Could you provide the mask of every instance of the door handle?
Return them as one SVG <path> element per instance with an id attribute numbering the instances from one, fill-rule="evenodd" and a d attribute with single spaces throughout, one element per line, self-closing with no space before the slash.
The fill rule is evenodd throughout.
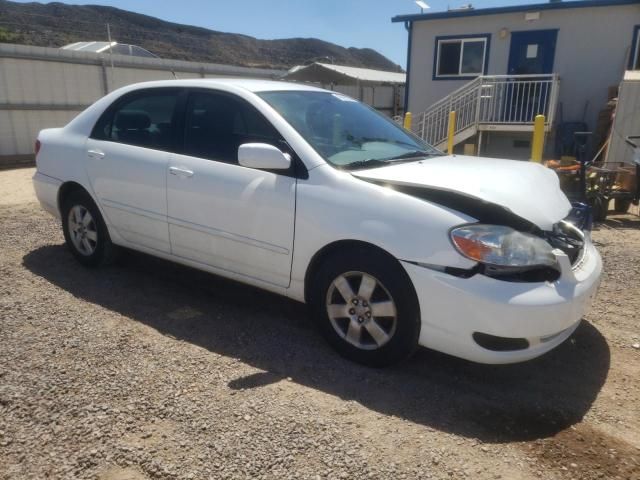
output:
<path id="1" fill-rule="evenodd" d="M 176 167 L 169 167 L 169 170 L 170 174 L 185 178 L 193 177 L 194 173 L 192 170 Z"/>
<path id="2" fill-rule="evenodd" d="M 87 151 L 88 156 L 92 158 L 98 158 L 100 159 L 105 157 L 105 153 L 101 151 L 92 149 Z"/>

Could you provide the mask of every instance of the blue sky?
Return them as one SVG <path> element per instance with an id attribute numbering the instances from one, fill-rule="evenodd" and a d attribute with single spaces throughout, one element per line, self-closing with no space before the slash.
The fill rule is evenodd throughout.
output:
<path id="1" fill-rule="evenodd" d="M 403 24 L 391 23 L 391 17 L 399 14 L 420 13 L 413 0 L 191 0 L 169 1 L 147 0 L 87 0 L 82 1 L 64 1 L 70 4 L 97 4 L 108 5 L 149 15 L 173 22 L 195 25 L 226 32 L 241 33 L 264 39 L 299 37 L 315 37 L 347 47 L 369 47 L 377 50 L 405 68 L 407 39 Z M 425 0 L 432 7 L 428 12 L 440 11 L 470 3 L 476 8 L 537 3 L 544 3 L 544 0 Z"/>

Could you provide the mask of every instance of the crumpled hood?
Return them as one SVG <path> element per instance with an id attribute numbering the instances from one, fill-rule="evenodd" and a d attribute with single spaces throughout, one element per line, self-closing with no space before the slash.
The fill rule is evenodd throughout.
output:
<path id="1" fill-rule="evenodd" d="M 558 177 L 553 171 L 539 164 L 530 162 L 454 155 L 429 158 L 418 162 L 404 163 L 378 168 L 351 172 L 358 178 L 394 185 L 426 188 L 453 192 L 495 204 L 532 223 L 544 230 L 551 230 L 553 225 L 567 216 L 571 209 L 571 205 L 564 193 L 560 190 Z"/>

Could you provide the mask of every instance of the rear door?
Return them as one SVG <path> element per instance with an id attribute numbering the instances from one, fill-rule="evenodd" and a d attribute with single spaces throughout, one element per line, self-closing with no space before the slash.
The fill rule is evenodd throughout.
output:
<path id="1" fill-rule="evenodd" d="M 237 96 L 212 90 L 194 90 L 189 95 L 186 107 L 183 152 L 171 155 L 166 174 L 168 202 L 168 218 L 172 253 L 219 269 L 284 287 L 289 285 L 293 245 L 296 178 L 291 171 L 264 171 L 239 166 L 237 159 L 240 144 L 256 142 L 271 144 L 284 150 L 284 141 L 274 127 L 249 103 Z"/>
<path id="2" fill-rule="evenodd" d="M 134 245 L 169 253 L 170 247 L 167 219 L 166 174 L 170 151 L 174 146 L 178 129 L 176 124 L 178 107 L 182 90 L 173 88 L 157 88 L 137 91 L 124 96 L 105 112 L 98 122 L 86 144 L 87 170 L 93 189 L 111 227 L 125 240 Z"/>

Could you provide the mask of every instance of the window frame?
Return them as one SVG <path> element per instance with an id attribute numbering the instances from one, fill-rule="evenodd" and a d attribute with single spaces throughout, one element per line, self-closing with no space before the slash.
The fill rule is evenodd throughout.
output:
<path id="1" fill-rule="evenodd" d="M 488 70 L 491 36 L 490 32 L 481 34 L 455 35 L 440 36 L 436 36 L 434 40 L 435 45 L 434 50 L 432 80 L 436 81 L 441 80 L 472 80 L 481 75 L 486 75 Z M 477 42 L 480 41 L 484 42 L 484 47 L 482 63 L 482 71 L 478 73 L 461 73 L 464 53 L 464 43 L 471 42 Z M 440 45 L 447 43 L 460 43 L 460 56 L 458 66 L 458 75 L 446 74 L 440 75 L 438 74 L 440 62 Z"/>
<path id="2" fill-rule="evenodd" d="M 197 156 L 187 153 L 185 147 L 188 109 L 193 93 L 203 93 L 216 94 L 229 97 L 245 105 L 248 109 L 253 111 L 272 127 L 279 137 L 276 141 L 278 143 L 277 148 L 291 156 L 291 165 L 289 169 L 285 170 L 261 170 L 268 172 L 300 179 L 309 179 L 308 170 L 301 159 L 287 141 L 282 134 L 274 124 L 248 100 L 232 92 L 227 91 L 214 88 L 200 87 L 185 88 L 184 102 L 183 100 L 180 120 L 178 123 L 179 131 L 178 140 L 175 153 L 193 158 L 200 159 L 204 161 L 233 166 L 240 168 L 250 168 L 243 166 L 236 162 L 230 162 Z"/>
<path id="3" fill-rule="evenodd" d="M 640 70 L 640 25 L 634 26 L 629 60 L 628 65 L 628 70 Z"/>
<path id="4" fill-rule="evenodd" d="M 124 94 L 109 105 L 94 124 L 89 137 L 94 140 L 107 142 L 139 148 L 162 152 L 176 152 L 178 147 L 181 135 L 187 89 L 180 87 L 151 87 L 132 91 Z M 176 92 L 176 101 L 172 118 L 172 122 L 174 129 L 171 143 L 165 148 L 154 148 L 147 146 L 137 145 L 114 140 L 110 137 L 105 137 L 99 128 L 107 122 L 113 123 L 115 114 L 123 105 L 139 99 L 151 94 L 159 95 Z"/>

